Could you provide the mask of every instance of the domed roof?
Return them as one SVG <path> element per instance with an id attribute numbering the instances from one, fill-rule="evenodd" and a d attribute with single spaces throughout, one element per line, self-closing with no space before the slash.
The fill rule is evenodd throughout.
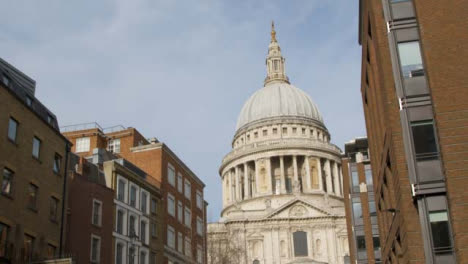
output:
<path id="1" fill-rule="evenodd" d="M 247 100 L 242 109 L 238 118 L 236 129 L 237 130 L 248 124 L 264 119 L 268 119 L 278 117 L 295 117 L 311 119 L 323 124 L 323 119 L 316 105 L 305 92 L 286 82 L 270 82 L 264 87 L 256 92 Z"/>

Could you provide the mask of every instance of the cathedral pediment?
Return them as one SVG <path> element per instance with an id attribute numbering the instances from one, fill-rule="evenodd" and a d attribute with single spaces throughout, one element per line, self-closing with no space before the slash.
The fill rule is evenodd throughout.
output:
<path id="1" fill-rule="evenodd" d="M 266 216 L 266 218 L 274 219 L 277 218 L 279 219 L 284 218 L 290 219 L 293 218 L 312 218 L 327 217 L 333 215 L 326 210 L 313 205 L 299 198 L 296 198 L 273 211 Z"/>

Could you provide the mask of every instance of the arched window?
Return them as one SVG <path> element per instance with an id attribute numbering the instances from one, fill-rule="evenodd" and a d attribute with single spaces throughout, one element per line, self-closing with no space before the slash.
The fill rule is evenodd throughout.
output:
<path id="1" fill-rule="evenodd" d="M 294 254 L 296 257 L 299 256 L 308 256 L 307 234 L 307 233 L 303 231 L 297 231 L 293 233 L 294 249 Z"/>

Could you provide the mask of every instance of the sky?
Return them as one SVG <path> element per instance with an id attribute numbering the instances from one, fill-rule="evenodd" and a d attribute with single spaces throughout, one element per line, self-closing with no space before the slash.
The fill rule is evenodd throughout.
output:
<path id="1" fill-rule="evenodd" d="M 205 199 L 208 203 L 208 221 L 217 221 L 222 208 L 222 192 L 218 170 L 222 159 L 230 150 L 238 115 L 244 102 L 257 90 L 261 88 L 266 74 L 265 59 L 270 38 L 270 23 L 274 20 L 279 44 L 286 59 L 286 72 L 292 84 L 308 93 L 319 107 L 334 144 L 343 149 L 345 142 L 366 134 L 360 90 L 361 48 L 358 43 L 358 1 L 340 0 L 329 1 L 317 0 L 293 0 L 289 1 L 261 0 L 129 0 L 71 1 L 52 0 L 36 1 L 16 0 L 2 2 L 0 13 L 0 57 L 11 63 L 36 81 L 36 97 L 57 115 L 60 126 L 91 122 L 97 122 L 103 127 L 118 125 L 137 128 L 146 137 L 155 137 L 169 146 L 206 184 Z"/>

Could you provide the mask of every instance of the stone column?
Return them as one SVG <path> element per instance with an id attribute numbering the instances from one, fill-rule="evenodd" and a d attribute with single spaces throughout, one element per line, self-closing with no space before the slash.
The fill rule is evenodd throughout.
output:
<path id="1" fill-rule="evenodd" d="M 230 199 L 231 203 L 234 203 L 236 200 L 236 195 L 235 180 L 234 176 L 235 177 L 233 169 L 230 169 L 229 173 L 230 181 Z"/>
<path id="2" fill-rule="evenodd" d="M 258 161 L 256 160 L 254 161 L 255 165 L 255 186 L 254 195 L 252 196 L 256 197 L 257 193 L 257 192 L 259 189 L 259 172 Z"/>
<path id="3" fill-rule="evenodd" d="M 304 161 L 306 169 L 305 172 L 306 176 L 306 180 L 305 185 L 306 183 L 306 188 L 303 189 L 309 191 L 313 188 L 312 187 L 310 171 L 310 167 L 309 160 L 308 156 L 304 156 Z"/>
<path id="4" fill-rule="evenodd" d="M 271 158 L 270 156 L 267 160 L 267 174 L 268 184 L 268 188 L 269 188 L 267 192 L 271 194 L 273 194 L 272 181 L 271 164 Z"/>
<path id="5" fill-rule="evenodd" d="M 284 156 L 280 156 L 280 189 L 280 193 L 286 193 L 285 175 L 284 170 Z M 276 184 L 276 179 L 275 182 Z M 278 193 L 278 190 L 277 191 Z"/>
<path id="6" fill-rule="evenodd" d="M 326 159 L 324 166 L 325 166 L 326 180 L 327 189 L 327 193 L 333 193 L 333 190 L 331 176 L 331 169 L 330 160 Z"/>
<path id="7" fill-rule="evenodd" d="M 321 159 L 319 158 L 316 160 L 318 161 L 317 164 L 318 175 L 319 185 L 319 189 L 320 191 L 324 191 L 323 185 L 322 172 Z"/>
<path id="8" fill-rule="evenodd" d="M 248 168 L 248 164 L 246 163 L 244 163 L 244 192 L 245 196 L 244 199 L 250 198 L 251 197 L 250 192 L 250 180 Z"/>
<path id="9" fill-rule="evenodd" d="M 333 174 L 335 178 L 334 177 L 335 193 L 337 195 L 342 196 L 342 194 L 340 188 L 339 177 L 338 170 L 338 166 L 336 161 L 334 161 L 333 164 Z"/>
<path id="10" fill-rule="evenodd" d="M 241 200 L 241 191 L 240 176 L 239 169 L 237 165 L 235 168 L 236 188 L 236 200 L 239 201 Z"/>
<path id="11" fill-rule="evenodd" d="M 294 175 L 293 180 L 294 180 L 293 185 L 293 191 L 296 192 L 300 192 L 300 186 L 299 188 L 300 180 L 299 182 L 298 172 L 297 159 L 296 155 L 293 155 L 293 171 Z"/>
<path id="12" fill-rule="evenodd" d="M 344 193 L 343 188 L 343 180 L 342 169 L 342 165 L 340 165 L 338 170 L 339 170 L 340 186 L 340 192 L 342 195 L 342 197 Z"/>

